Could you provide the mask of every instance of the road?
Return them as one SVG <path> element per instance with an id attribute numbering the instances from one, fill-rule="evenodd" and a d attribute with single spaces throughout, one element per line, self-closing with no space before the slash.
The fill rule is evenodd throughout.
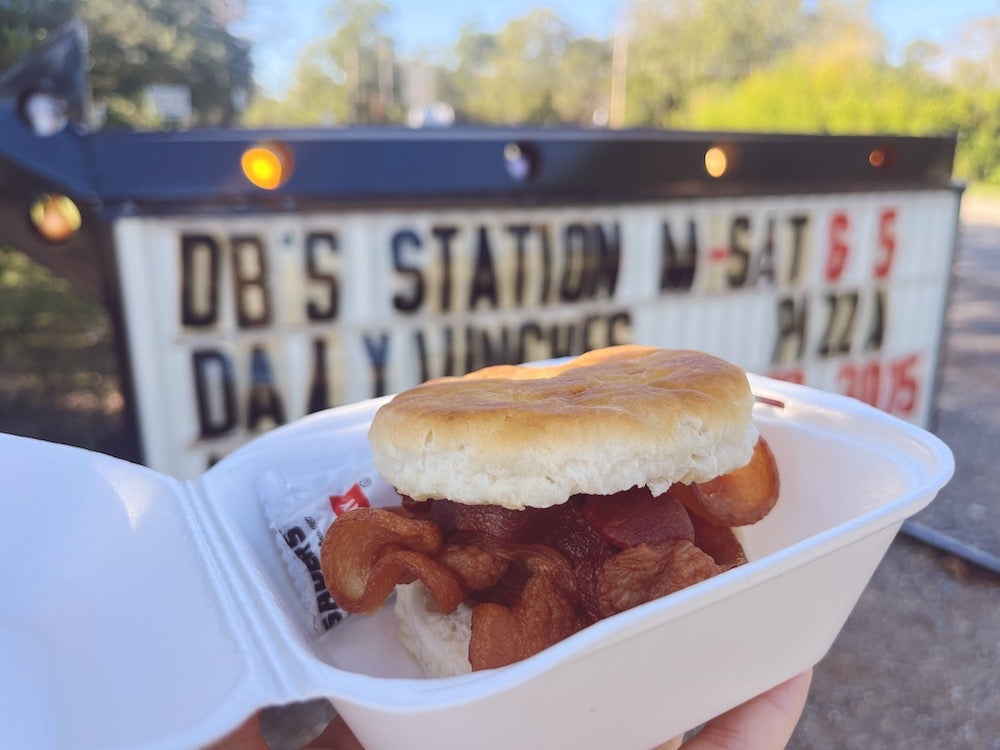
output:
<path id="1" fill-rule="evenodd" d="M 951 446 L 956 458 L 956 475 L 937 501 L 915 519 L 986 552 L 1000 560 L 1000 465 L 997 460 L 1000 449 L 1000 211 L 972 201 L 963 219 L 954 272 L 954 284 L 946 322 L 946 339 L 934 431 Z"/>

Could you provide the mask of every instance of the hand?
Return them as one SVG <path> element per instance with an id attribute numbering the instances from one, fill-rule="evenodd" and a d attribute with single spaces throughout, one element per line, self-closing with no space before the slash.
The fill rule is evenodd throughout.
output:
<path id="1" fill-rule="evenodd" d="M 805 705 L 812 676 L 810 669 L 711 720 L 696 734 L 685 742 L 682 736 L 660 746 L 654 750 L 784 750 L 800 718 Z"/>
<path id="2" fill-rule="evenodd" d="M 697 734 L 686 740 L 681 736 L 660 746 L 654 750 L 784 750 L 804 709 L 812 674 L 810 669 L 708 722 Z M 338 715 L 315 740 L 307 745 L 306 750 L 363 750 L 362 746 Z M 256 716 L 228 736 L 205 750 L 270 750 L 262 738 Z"/>
<path id="3" fill-rule="evenodd" d="M 235 731 L 218 742 L 209 746 L 204 750 L 280 750 L 269 747 L 262 737 L 258 716 L 253 716 Z M 340 716 L 335 716 L 323 732 L 302 750 L 365 750 L 358 741 Z"/>

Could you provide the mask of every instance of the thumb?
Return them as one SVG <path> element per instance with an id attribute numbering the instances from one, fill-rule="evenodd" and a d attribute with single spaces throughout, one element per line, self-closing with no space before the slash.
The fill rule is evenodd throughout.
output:
<path id="1" fill-rule="evenodd" d="M 699 733 L 683 744 L 681 750 L 781 750 L 785 748 L 800 718 L 805 705 L 813 670 L 810 669 L 708 722 Z"/>

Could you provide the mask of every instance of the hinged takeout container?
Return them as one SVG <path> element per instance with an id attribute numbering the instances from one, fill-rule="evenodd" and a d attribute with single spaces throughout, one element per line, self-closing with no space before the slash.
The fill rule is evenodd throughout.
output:
<path id="1" fill-rule="evenodd" d="M 255 494 L 255 479 L 270 469 L 292 477 L 328 463 L 367 455 L 366 426 L 380 401 L 329 410 L 266 434 L 235 452 L 195 481 L 181 481 L 97 453 L 10 436 L 0 438 L 0 746 L 14 748 L 191 748 L 219 739 L 261 706 L 327 696 L 367 748 L 647 748 L 700 723 L 816 663 L 828 650 L 904 519 L 926 506 L 951 476 L 954 461 L 946 445 L 927 432 L 844 397 L 750 376 L 756 396 L 755 420 L 776 456 L 782 478 L 778 507 L 763 521 L 739 532 L 751 562 L 702 583 L 598 623 L 526 661 L 505 668 L 448 679 L 425 679 L 397 642 L 391 606 L 373 618 L 352 617 L 317 639 L 301 616 L 299 599 Z"/>

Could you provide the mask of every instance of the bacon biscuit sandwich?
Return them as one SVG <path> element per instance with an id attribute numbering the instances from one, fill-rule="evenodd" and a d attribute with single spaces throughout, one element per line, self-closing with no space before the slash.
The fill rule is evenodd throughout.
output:
<path id="1" fill-rule="evenodd" d="M 324 539 L 321 558 L 326 585 L 341 606 L 351 612 L 374 613 L 394 594 L 402 641 L 431 677 L 501 666 L 529 657 L 594 622 L 717 574 L 747 560 L 731 527 L 755 523 L 769 512 L 778 498 L 778 473 L 774 458 L 751 420 L 753 397 L 743 370 L 705 353 L 622 345 L 594 351 L 552 367 L 494 366 L 465 376 L 431 381 L 396 396 L 376 413 L 368 434 L 377 468 L 404 498 L 398 509 L 355 509 L 336 519 Z"/>

